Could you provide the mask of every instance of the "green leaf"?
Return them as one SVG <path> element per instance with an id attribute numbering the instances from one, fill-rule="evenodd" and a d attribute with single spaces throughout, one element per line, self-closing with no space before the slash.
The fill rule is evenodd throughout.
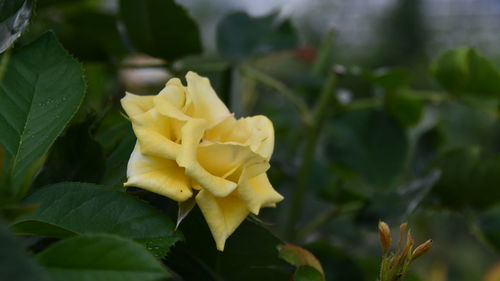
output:
<path id="1" fill-rule="evenodd" d="M 498 186 L 500 179 L 500 154 L 475 147 L 467 147 L 450 150 L 439 157 L 435 164 L 442 172 L 441 177 L 434 188 L 433 191 L 441 200 L 445 205 L 453 208 L 472 207 L 479 209 L 485 209 L 500 201 L 500 190 Z"/>
<path id="2" fill-rule="evenodd" d="M 394 116 L 403 124 L 406 126 L 412 126 L 417 124 L 420 120 L 423 114 L 424 105 L 423 101 L 410 90 L 406 89 L 400 89 L 390 95 L 386 95 L 385 104 L 388 111 Z"/>
<path id="3" fill-rule="evenodd" d="M 229 58 L 239 60 L 261 54 L 287 49 L 291 49 L 297 47 L 298 43 L 298 36 L 290 21 L 285 21 L 277 24 L 276 14 L 271 14 L 267 16 L 253 18 L 246 14 L 241 12 L 237 12 L 226 16 L 219 24 L 217 28 L 217 47 L 220 53 Z"/>
<path id="4" fill-rule="evenodd" d="M 8 62 L 4 76 L 0 83 L 0 130 L 2 134 L 0 138 L 0 144 L 6 149 L 6 165 L 11 177 L 11 185 L 15 188 L 19 187 L 25 179 L 25 174 L 33 168 L 33 164 L 43 156 L 77 110 L 83 99 L 85 86 L 80 65 L 64 50 L 52 33 L 47 33 L 35 42 L 14 52 Z M 27 181 L 31 180 L 28 175 Z M 23 192 L 17 190 L 18 194 Z"/>
<path id="5" fill-rule="evenodd" d="M 472 95 L 493 97 L 500 98 L 500 74 L 490 62 L 475 51 L 474 49 L 463 47 L 448 51 L 441 55 L 432 65 L 431 70 L 434 76 L 443 87 L 452 94 L 459 95 Z"/>
<path id="6" fill-rule="evenodd" d="M 104 155 L 100 144 L 96 141 L 92 135 L 91 129 L 94 123 L 95 116 L 88 116 L 85 121 L 70 126 L 63 135 L 58 138 L 50 151 L 44 166 L 41 170 L 34 183 L 35 187 L 67 181 L 98 183 L 103 173 L 105 161 Z"/>
<path id="7" fill-rule="evenodd" d="M 407 86 L 411 77 L 410 73 L 406 70 L 402 69 L 394 69 L 388 70 L 382 69 L 369 76 L 371 82 L 382 87 L 387 91 L 393 91 L 399 88 Z"/>
<path id="8" fill-rule="evenodd" d="M 384 189 L 392 186 L 404 167 L 406 162 L 409 148 L 408 139 L 405 131 L 399 122 L 385 112 L 378 109 L 367 108 L 351 110 L 342 113 L 333 120 L 330 125 L 331 133 L 328 149 L 335 168 L 345 179 L 355 179 L 360 178 L 366 185 Z"/>
<path id="9" fill-rule="evenodd" d="M 89 8 L 83 6 L 74 10 L 64 11 L 62 9 L 64 22 L 61 24 L 60 20 L 50 22 L 50 26 L 57 34 L 61 42 L 70 53 L 74 55 L 79 59 L 87 61 L 109 61 L 109 57 L 119 58 L 123 57 L 127 51 L 123 45 L 117 26 L 117 16 L 101 12 L 96 8 Z"/>
<path id="10" fill-rule="evenodd" d="M 138 280 L 147 281 L 159 280 L 170 276 L 160 263 L 147 251 L 140 245 L 130 240 L 114 236 L 106 235 L 85 235 L 64 240 L 53 245 L 37 255 L 38 262 L 47 270 L 53 281 L 84 281 L 88 280 L 99 281 L 134 281 Z"/>
<path id="11" fill-rule="evenodd" d="M 280 257 L 289 263 L 297 267 L 306 266 L 311 267 L 317 271 L 323 276 L 324 272 L 320 262 L 312 253 L 300 247 L 287 243 L 283 244 L 278 247 Z"/>
<path id="12" fill-rule="evenodd" d="M 20 243 L 14 237 L 0 221 L 0 280 L 31 281 L 46 281 L 48 279 L 44 272 L 30 259 Z"/>
<path id="13" fill-rule="evenodd" d="M 28 24 L 32 12 L 33 6 L 33 0 L 0 0 L 0 53 L 6 50 L 9 46 L 13 44 L 15 40 L 19 37 Z"/>
<path id="14" fill-rule="evenodd" d="M 185 237 L 185 243 L 178 243 L 170 252 L 165 262 L 170 268 L 181 275 L 184 281 L 213 280 L 242 281 L 267 280 L 287 280 L 293 273 L 292 267 L 278 257 L 277 246 L 283 243 L 263 227 L 247 220 L 243 222 L 227 241 L 224 252 L 217 251 L 211 233 L 198 208 L 194 208 L 191 212 L 181 223 L 180 227 Z"/>
<path id="15" fill-rule="evenodd" d="M 202 49 L 199 34 L 198 26 L 189 16 L 185 9 L 178 5 L 172 0 L 145 0 L 141 1 L 131 0 L 120 0 L 120 15 L 125 25 L 128 36 L 135 47 L 139 50 L 153 56 L 163 58 L 169 61 L 174 60 L 186 55 L 200 53 Z"/>
<path id="16" fill-rule="evenodd" d="M 170 246 L 181 239 L 180 234 L 174 232 L 174 225 L 169 218 L 149 205 L 140 200 L 118 191 L 91 184 L 79 183 L 61 183 L 41 188 L 25 199 L 26 204 L 39 204 L 39 208 L 30 214 L 20 217 L 14 221 L 13 228 L 17 233 L 54 237 L 67 237 L 77 234 L 100 233 L 110 233 L 137 240 L 144 244 L 152 244 L 147 247 L 153 252 L 166 254 Z"/>
<path id="17" fill-rule="evenodd" d="M 300 266 L 297 270 L 294 275 L 294 280 L 297 281 L 323 281 L 325 280 L 322 274 L 316 269 L 310 266 Z"/>

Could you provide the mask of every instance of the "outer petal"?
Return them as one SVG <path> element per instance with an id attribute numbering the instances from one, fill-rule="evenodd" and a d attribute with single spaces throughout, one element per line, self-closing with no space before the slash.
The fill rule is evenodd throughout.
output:
<path id="1" fill-rule="evenodd" d="M 182 146 L 176 160 L 179 166 L 185 168 L 187 176 L 212 194 L 219 197 L 224 197 L 230 194 L 235 189 L 237 185 L 236 183 L 214 175 L 210 173 L 201 166 L 197 159 L 197 153 L 198 147 L 207 125 L 206 121 L 199 119 L 191 119 L 182 127 Z"/>
<path id="2" fill-rule="evenodd" d="M 130 158 L 128 165 L 127 174 L 128 180 L 125 184 L 125 186 L 135 186 L 170 198 L 176 201 L 182 202 L 188 199 L 193 195 L 188 178 L 184 174 L 183 169 L 179 167 L 175 161 L 141 154 L 140 148 L 137 143 L 136 146 Z"/>
<path id="3" fill-rule="evenodd" d="M 264 157 L 268 160 L 270 159 L 273 152 L 274 146 L 274 128 L 272 123 L 266 116 L 261 115 L 250 117 L 245 119 L 249 124 L 247 125 L 253 129 L 251 136 L 249 140 L 252 150 L 253 150 Z"/>
<path id="4" fill-rule="evenodd" d="M 218 250 L 223 252 L 226 239 L 230 236 L 243 221 L 249 213 L 249 212 L 244 202 L 240 200 L 237 196 L 231 195 L 223 198 L 215 197 L 206 190 L 201 190 L 196 197 L 196 201 L 202 212 L 208 224 L 214 238 Z"/>
<path id="5" fill-rule="evenodd" d="M 193 106 L 194 108 L 193 117 L 203 119 L 207 121 L 209 127 L 219 122 L 229 115 L 230 113 L 226 106 L 219 98 L 213 89 L 208 79 L 204 77 L 201 77 L 197 74 L 193 72 L 188 72 L 186 76 L 188 94 L 192 100 Z"/>
<path id="6" fill-rule="evenodd" d="M 246 175 L 244 171 L 240 178 L 240 181 L 237 189 L 239 197 L 245 202 L 249 210 L 257 216 L 261 207 L 274 207 L 276 203 L 277 203 L 283 200 L 283 196 L 274 190 L 269 181 L 265 172 L 257 176 L 250 178 L 249 179 Z"/>
<path id="7" fill-rule="evenodd" d="M 136 115 L 141 114 L 145 112 L 150 110 L 154 105 L 153 100 L 154 96 L 145 96 L 135 95 L 127 92 L 125 96 L 121 100 L 121 102 L 122 106 L 129 117 L 132 117 Z"/>
<path id="8" fill-rule="evenodd" d="M 177 120 L 171 119 L 160 114 L 154 108 L 144 113 L 133 116 L 131 119 L 134 131 L 140 144 L 142 153 L 148 155 L 162 157 L 169 159 L 175 160 L 180 150 L 180 144 L 174 142 L 181 137 L 180 136 L 176 124 Z"/>

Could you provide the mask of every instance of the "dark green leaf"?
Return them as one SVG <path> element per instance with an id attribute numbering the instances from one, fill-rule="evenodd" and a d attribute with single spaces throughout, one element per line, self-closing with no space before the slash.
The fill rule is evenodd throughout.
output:
<path id="1" fill-rule="evenodd" d="M 330 125 L 331 131 L 331 135 L 328 148 L 336 170 L 346 178 L 360 178 L 366 185 L 382 188 L 390 188 L 404 167 L 407 157 L 409 146 L 405 130 L 402 127 L 395 119 L 383 111 L 376 109 L 368 109 L 349 110 L 336 117 Z"/>
<path id="2" fill-rule="evenodd" d="M 89 116 L 85 121 L 71 126 L 65 133 L 56 140 L 40 173 L 35 180 L 34 186 L 42 186 L 67 181 L 98 183 L 103 173 L 105 161 L 104 155 L 101 146 L 92 136 L 91 130 L 95 117 Z"/>
<path id="3" fill-rule="evenodd" d="M 481 214 L 478 219 L 478 224 L 480 228 L 484 234 L 487 239 L 496 250 L 496 251 L 500 253 L 500 204 L 496 204 L 495 206 Z"/>
<path id="4" fill-rule="evenodd" d="M 446 52 L 439 57 L 432 65 L 432 72 L 434 76 L 443 87 L 451 93 L 457 95 L 472 95 L 496 97 L 500 97 L 500 74 L 488 60 L 480 55 L 473 48 L 458 48 Z"/>
<path id="5" fill-rule="evenodd" d="M 443 135 L 446 141 L 446 147 L 450 149 L 468 146 L 478 146 L 488 148 L 498 145 L 492 140 L 496 130 L 495 127 L 498 118 L 496 117 L 462 104 L 454 102 L 448 102 L 440 105 L 439 109 L 441 113 L 438 125 L 438 129 Z"/>
<path id="6" fill-rule="evenodd" d="M 129 39 L 137 49 L 153 56 L 163 58 L 170 61 L 189 54 L 200 53 L 202 49 L 197 24 L 190 18 L 185 9 L 178 5 L 172 0 L 145 0 L 141 1 L 131 0 L 120 0 L 120 15 L 125 25 Z"/>
<path id="7" fill-rule="evenodd" d="M 179 225 L 185 237 L 185 243 L 179 243 L 171 250 L 165 262 L 168 266 L 183 277 L 187 281 L 212 280 L 245 281 L 264 280 L 287 281 L 293 272 L 292 267 L 278 257 L 277 245 L 283 243 L 263 227 L 247 220 L 243 222 L 227 241 L 224 252 L 217 251 L 211 234 L 198 208 L 194 208 L 184 221 Z"/>
<path id="8" fill-rule="evenodd" d="M 408 71 L 401 69 L 393 69 L 389 70 L 384 70 L 376 72 L 371 76 L 371 82 L 382 87 L 387 91 L 393 91 L 399 88 L 407 86 L 410 79 L 410 74 Z"/>
<path id="9" fill-rule="evenodd" d="M 257 18 L 253 18 L 243 12 L 238 12 L 227 16 L 220 22 L 217 28 L 217 46 L 220 53 L 229 58 L 239 60 L 253 56 L 280 50 L 296 48 L 298 44 L 298 36 L 290 21 L 278 22 L 275 14 Z"/>
<path id="10" fill-rule="evenodd" d="M 3 145 L 6 151 L 6 164 L 11 173 L 11 185 L 18 188 L 25 179 L 25 174 L 39 158 L 43 156 L 77 110 L 83 98 L 85 86 L 80 65 L 70 56 L 65 51 L 52 33 L 47 33 L 34 43 L 14 52 L 10 58 L 3 78 L 0 82 L 0 130 L 2 134 L 0 138 L 0 145 Z"/>
<path id="11" fill-rule="evenodd" d="M 97 9 L 85 8 L 81 8 L 74 11 L 69 11 L 63 14 L 64 24 L 57 22 L 52 22 L 50 28 L 54 29 L 60 39 L 61 43 L 74 55 L 79 59 L 87 61 L 91 61 L 106 60 L 110 57 L 116 57 L 121 58 L 126 54 L 126 50 L 122 43 L 117 27 L 116 20 L 116 16 L 99 11 Z"/>
<path id="12" fill-rule="evenodd" d="M 71 238 L 57 243 L 46 249 L 37 256 L 39 263 L 46 268 L 53 281 L 84 281 L 88 280 L 99 281 L 135 281 L 139 280 L 148 281 L 159 280 L 168 277 L 168 273 L 158 261 L 147 251 L 140 245 L 130 240 L 114 236 L 106 235 L 87 235 Z"/>
<path id="13" fill-rule="evenodd" d="M 33 0 L 0 0 L 0 53 L 6 50 L 9 46 L 13 44 L 15 40 L 19 37 L 28 24 L 31 14 L 33 6 Z"/>
<path id="14" fill-rule="evenodd" d="M 323 281 L 325 280 L 321 273 L 319 271 L 312 267 L 308 266 L 302 266 L 297 269 L 297 270 L 294 275 L 294 281 Z"/>
<path id="15" fill-rule="evenodd" d="M 330 242 L 320 240 L 308 246 L 308 247 L 322 262 L 327 280 L 352 281 L 371 281 L 376 279 L 363 278 L 363 274 L 359 265 L 355 262 L 351 256 L 339 248 L 333 247 Z M 359 243 L 359 239 L 358 241 L 355 243 Z"/>
<path id="16" fill-rule="evenodd" d="M 456 208 L 467 207 L 474 207 L 480 209 L 484 209 L 500 201 L 500 190 L 497 185 L 500 181 L 500 154 L 482 150 L 476 147 L 471 147 L 452 150 L 442 154 L 435 165 L 441 169 L 442 174 L 440 179 L 433 190 L 445 205 Z"/>
<path id="17" fill-rule="evenodd" d="M 400 122 L 406 126 L 412 126 L 417 124 L 420 120 L 422 116 L 424 107 L 424 103 L 419 97 L 415 95 L 409 90 L 401 89 L 393 93 L 386 95 L 385 104 L 388 111 L 400 121 Z"/>
<path id="18" fill-rule="evenodd" d="M 7 228 L 0 221 L 0 280 L 11 281 L 46 281 L 48 279 L 44 272 L 30 259 L 21 245 L 9 232 Z"/>
<path id="19" fill-rule="evenodd" d="M 66 237 L 76 234 L 99 233 L 110 233 L 130 238 L 136 239 L 144 244 L 153 243 L 151 251 L 157 252 L 161 250 L 165 254 L 170 246 L 181 239 L 180 234 L 174 232 L 174 225 L 169 218 L 142 201 L 121 192 L 91 184 L 79 183 L 60 183 L 37 190 L 24 201 L 28 204 L 41 204 L 37 210 L 25 216 L 18 218 L 14 223 L 13 228 L 16 232 L 20 233 L 54 237 Z"/>

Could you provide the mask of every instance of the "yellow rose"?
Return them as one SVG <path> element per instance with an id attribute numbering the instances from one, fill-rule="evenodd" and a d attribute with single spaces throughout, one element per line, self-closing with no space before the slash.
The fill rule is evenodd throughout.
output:
<path id="1" fill-rule="evenodd" d="M 201 77 L 190 71 L 186 76 L 187 86 L 183 86 L 180 80 L 176 78 L 171 79 L 157 96 L 140 96 L 127 93 L 121 102 L 132 123 L 137 139 L 137 143 L 128 163 L 126 186 L 135 186 L 170 198 L 180 203 L 194 197 L 210 228 L 218 250 L 223 251 L 226 239 L 233 233 L 250 212 L 257 215 L 261 207 L 272 207 L 284 198 L 273 189 L 266 175 L 274 144 L 274 131 L 271 121 L 263 116 L 258 116 L 236 119 L 218 97 L 207 78 Z"/>

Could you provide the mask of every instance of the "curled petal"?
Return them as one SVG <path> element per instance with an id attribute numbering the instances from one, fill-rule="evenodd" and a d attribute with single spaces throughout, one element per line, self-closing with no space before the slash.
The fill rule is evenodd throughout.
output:
<path id="1" fill-rule="evenodd" d="M 179 121 L 170 119 L 158 113 L 156 109 L 153 108 L 145 113 L 133 116 L 131 119 L 134 131 L 139 143 L 143 154 L 175 160 L 180 150 L 180 144 L 174 142 L 180 138 L 180 129 L 176 126 Z"/>
<path id="2" fill-rule="evenodd" d="M 207 125 L 206 121 L 199 119 L 191 119 L 182 127 L 182 145 L 176 160 L 179 166 L 185 168 L 186 174 L 187 176 L 212 194 L 219 197 L 224 197 L 230 194 L 235 189 L 237 185 L 236 183 L 214 175 L 210 173 L 201 166 L 197 159 L 197 153 L 198 147 Z"/>
<path id="3" fill-rule="evenodd" d="M 230 236 L 243 221 L 249 213 L 249 212 L 244 202 L 234 195 L 230 195 L 224 198 L 216 197 L 206 190 L 201 190 L 196 197 L 196 201 L 202 212 L 207 222 L 216 243 L 217 249 L 222 252 L 224 249 L 226 239 Z"/>
<path id="4" fill-rule="evenodd" d="M 192 117 L 202 119 L 207 121 L 209 128 L 223 120 L 228 116 L 231 115 L 225 104 L 221 101 L 213 89 L 208 79 L 204 77 L 201 77 L 197 74 L 193 72 L 188 72 L 186 76 L 188 94 L 192 100 L 193 106 L 193 112 Z"/>
<path id="5" fill-rule="evenodd" d="M 258 215 L 260 208 L 265 207 L 273 207 L 279 202 L 283 200 L 283 196 L 276 192 L 270 183 L 265 172 L 257 176 L 250 178 L 246 176 L 245 172 L 243 172 L 237 189 L 239 196 L 245 203 L 250 211 L 256 215 Z"/>
<path id="6" fill-rule="evenodd" d="M 274 142 L 274 129 L 271 121 L 267 117 L 260 115 L 246 118 L 242 118 L 237 120 L 231 115 L 215 126 L 206 131 L 206 139 L 213 142 L 228 143 L 237 143 L 243 145 L 249 146 L 252 150 L 268 160 L 270 159 L 273 152 Z"/>
<path id="7" fill-rule="evenodd" d="M 253 167 L 251 168 L 254 173 L 261 173 L 266 171 L 269 167 L 266 159 L 251 150 L 249 146 L 245 146 L 235 143 L 209 143 L 207 144 L 202 144 L 198 147 L 197 158 L 199 163 L 209 172 L 214 175 L 225 178 L 246 166 L 253 166 L 260 165 L 257 167 Z M 235 182 L 238 182 L 237 178 Z"/>
<path id="8" fill-rule="evenodd" d="M 167 83 L 165 87 L 158 95 L 154 97 L 154 105 L 157 111 L 163 115 L 179 120 L 185 121 L 191 119 L 186 113 L 186 109 L 191 103 L 187 96 L 185 87 L 181 83 L 179 79 L 173 78 Z"/>
<path id="9" fill-rule="evenodd" d="M 135 95 L 127 92 L 124 98 L 121 99 L 122 106 L 129 117 L 132 117 L 143 113 L 148 111 L 155 106 L 153 100 L 154 96 L 145 96 Z"/>
<path id="10" fill-rule="evenodd" d="M 137 143 L 128 163 L 127 175 L 128 179 L 124 186 L 135 186 L 170 198 L 176 201 L 181 202 L 190 198 L 193 194 L 191 189 L 189 180 L 184 174 L 183 169 L 179 167 L 175 161 L 157 157 L 143 155 L 138 144 Z"/>
<path id="11" fill-rule="evenodd" d="M 274 146 L 274 128 L 272 122 L 266 117 L 262 115 L 254 116 L 245 119 L 252 130 L 251 136 L 249 140 L 252 150 L 266 158 L 268 161 L 271 157 L 273 152 Z"/>

